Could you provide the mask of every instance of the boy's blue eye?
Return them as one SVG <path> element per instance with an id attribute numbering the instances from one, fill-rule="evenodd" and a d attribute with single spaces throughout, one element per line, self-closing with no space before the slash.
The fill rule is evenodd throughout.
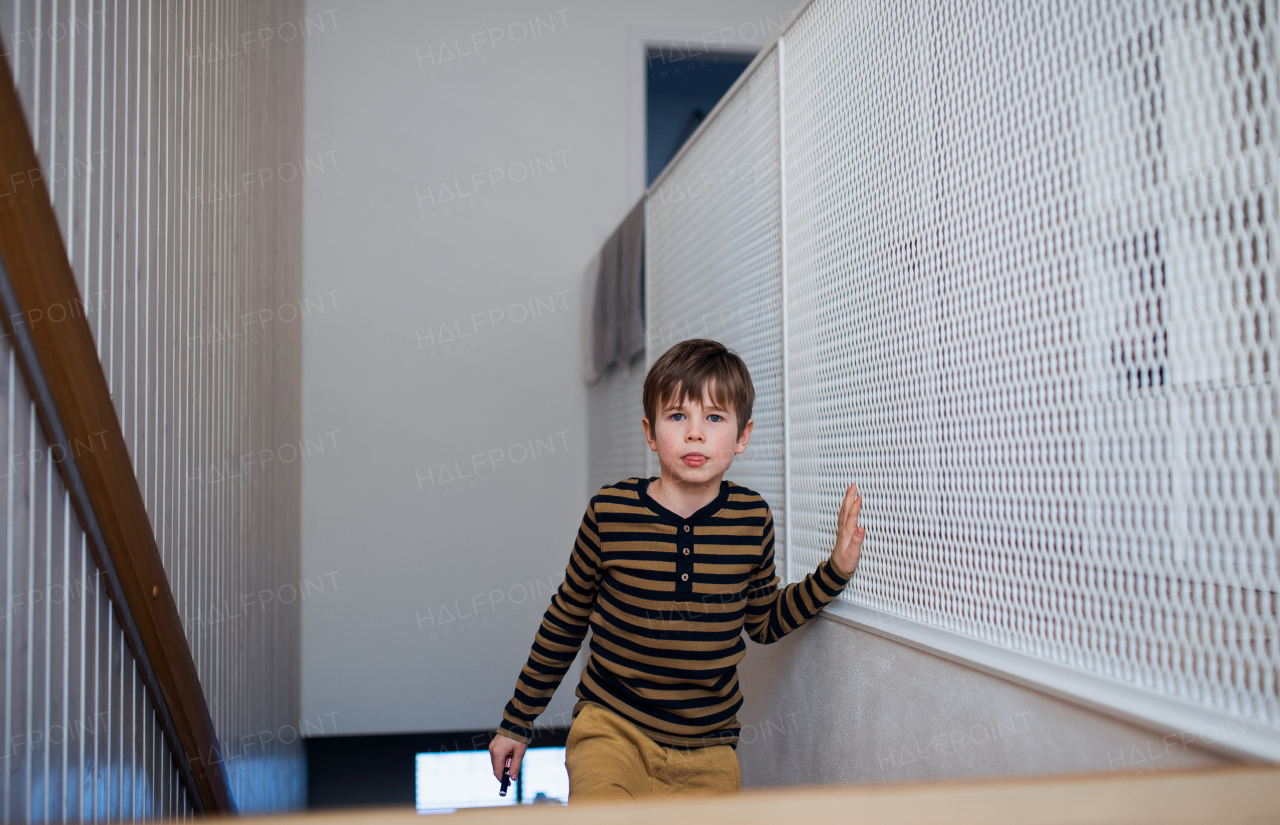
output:
<path id="1" fill-rule="evenodd" d="M 712 414 L 707 417 L 714 420 L 718 422 L 723 420 L 723 417 L 718 414 Z"/>
<path id="2" fill-rule="evenodd" d="M 674 420 L 679 420 L 683 417 L 684 413 L 673 413 L 670 417 Z"/>

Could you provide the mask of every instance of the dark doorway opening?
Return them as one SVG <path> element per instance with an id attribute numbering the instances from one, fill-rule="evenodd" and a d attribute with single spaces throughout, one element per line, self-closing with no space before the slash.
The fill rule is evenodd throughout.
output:
<path id="1" fill-rule="evenodd" d="M 755 53 L 698 50 L 654 46 L 647 49 L 646 102 L 646 186 L 650 185 L 702 122 L 755 56 Z"/>

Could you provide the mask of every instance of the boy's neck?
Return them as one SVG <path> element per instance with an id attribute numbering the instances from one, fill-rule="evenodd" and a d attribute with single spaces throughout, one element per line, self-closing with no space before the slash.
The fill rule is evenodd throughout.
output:
<path id="1" fill-rule="evenodd" d="M 723 473 L 704 483 L 693 484 L 678 482 L 660 476 L 648 485 L 647 493 L 659 504 L 682 518 L 687 518 L 713 501 L 719 495 Z"/>

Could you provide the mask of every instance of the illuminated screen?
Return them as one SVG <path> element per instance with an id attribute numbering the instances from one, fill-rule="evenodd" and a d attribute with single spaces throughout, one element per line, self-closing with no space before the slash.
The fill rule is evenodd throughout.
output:
<path id="1" fill-rule="evenodd" d="M 568 799 L 568 779 L 565 767 L 565 748 L 529 748 L 523 757 L 521 783 L 512 783 L 505 797 L 499 796 L 500 783 L 492 776 L 489 751 L 475 751 L 420 753 L 416 755 L 416 807 L 419 813 L 446 813 L 465 808 L 527 804 L 566 804 Z"/>
<path id="2" fill-rule="evenodd" d="M 416 806 L 419 813 L 439 813 L 450 812 L 463 808 L 512 805 L 518 804 L 517 788 L 513 784 L 505 797 L 499 796 L 499 783 L 492 775 L 489 751 L 460 751 L 462 752 L 420 753 L 416 755 Z"/>
<path id="3" fill-rule="evenodd" d="M 521 792 L 521 802 L 527 804 L 554 803 L 567 804 L 569 789 L 568 777 L 565 765 L 565 748 L 539 748 L 527 750 L 522 761 Z"/>

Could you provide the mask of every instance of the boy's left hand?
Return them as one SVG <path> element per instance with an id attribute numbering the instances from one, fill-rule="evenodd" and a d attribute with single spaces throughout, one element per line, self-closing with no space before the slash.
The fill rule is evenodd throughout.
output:
<path id="1" fill-rule="evenodd" d="M 832 560 L 841 571 L 849 575 L 853 574 L 859 561 L 861 548 L 865 535 L 865 529 L 858 525 L 858 517 L 863 503 L 856 484 L 852 484 L 848 487 L 839 512 L 836 542 L 832 555 Z"/>

